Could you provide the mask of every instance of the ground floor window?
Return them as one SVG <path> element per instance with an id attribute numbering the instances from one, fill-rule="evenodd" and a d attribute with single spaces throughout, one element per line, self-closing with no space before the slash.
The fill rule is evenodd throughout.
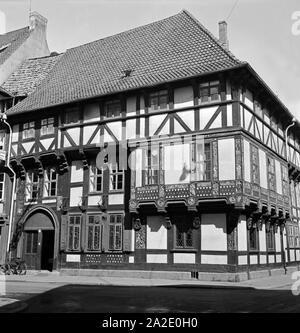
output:
<path id="1" fill-rule="evenodd" d="M 275 249 L 275 235 L 274 231 L 273 226 L 270 226 L 270 230 L 266 232 L 267 246 L 267 250 L 270 251 L 274 251 Z"/>
<path id="2" fill-rule="evenodd" d="M 191 224 L 186 223 L 185 219 L 184 218 L 180 219 L 180 217 L 177 221 L 175 231 L 175 246 L 178 248 L 192 248 L 194 247 L 193 236 L 193 229 Z"/>
<path id="3" fill-rule="evenodd" d="M 79 215 L 71 215 L 73 216 L 69 216 L 68 229 L 68 249 L 72 251 L 76 251 L 80 250 L 80 246 L 81 228 L 81 216 Z"/>
<path id="4" fill-rule="evenodd" d="M 122 248 L 122 231 L 123 219 L 123 215 L 119 214 L 111 214 L 109 217 L 109 250 L 121 250 Z"/>
<path id="5" fill-rule="evenodd" d="M 100 216 L 98 215 L 89 215 L 88 218 L 88 236 L 87 249 L 90 251 L 97 251 L 101 250 L 102 231 L 102 227 L 100 223 Z"/>
<path id="6" fill-rule="evenodd" d="M 257 228 L 251 228 L 249 231 L 249 246 L 250 250 L 258 250 L 258 232 Z"/>

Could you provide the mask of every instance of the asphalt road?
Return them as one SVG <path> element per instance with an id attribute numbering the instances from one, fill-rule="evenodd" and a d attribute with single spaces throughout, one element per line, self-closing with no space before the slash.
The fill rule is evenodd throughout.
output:
<path id="1" fill-rule="evenodd" d="M 8 296 L 24 301 L 29 305 L 24 312 L 29 313 L 179 313 L 183 312 L 196 313 L 266 313 L 271 312 L 300 313 L 300 296 L 293 296 L 290 290 L 261 290 L 246 288 L 233 289 L 229 288 L 202 287 L 196 286 L 133 287 L 122 286 L 62 285 L 53 283 L 9 282 L 7 286 Z"/>

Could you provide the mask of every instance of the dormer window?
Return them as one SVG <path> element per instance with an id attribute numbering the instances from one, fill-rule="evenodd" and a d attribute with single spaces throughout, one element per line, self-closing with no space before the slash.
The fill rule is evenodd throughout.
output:
<path id="1" fill-rule="evenodd" d="M 168 94 L 167 90 L 162 90 L 150 94 L 149 97 L 149 111 L 153 111 L 166 110 L 168 107 Z"/>
<path id="2" fill-rule="evenodd" d="M 199 97 L 200 95 L 200 103 L 204 103 L 217 101 L 220 100 L 220 82 L 218 81 L 212 81 L 208 82 L 202 83 L 200 85 L 200 91 Z"/>
<path id="3" fill-rule="evenodd" d="M 121 114 L 121 104 L 119 100 L 115 100 L 113 101 L 109 101 L 105 103 L 104 108 L 104 117 L 108 119 L 111 118 L 119 117 Z"/>
<path id="4" fill-rule="evenodd" d="M 23 124 L 23 139 L 25 139 L 34 138 L 35 136 L 35 122 L 28 122 Z"/>

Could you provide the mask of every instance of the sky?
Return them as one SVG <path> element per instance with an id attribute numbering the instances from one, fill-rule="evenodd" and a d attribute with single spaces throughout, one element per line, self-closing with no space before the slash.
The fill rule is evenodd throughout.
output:
<path id="1" fill-rule="evenodd" d="M 184 8 L 191 12 L 205 27 L 218 37 L 218 22 L 225 19 L 228 24 L 229 48 L 237 58 L 250 64 L 296 117 L 300 121 L 300 0 L 157 0 L 31 0 L 31 11 L 37 11 L 48 19 L 47 39 L 51 51 L 63 52 L 67 49 L 127 30 L 141 25 L 150 23 L 173 15 L 179 12 Z M 29 20 L 30 0 L 0 0 L 0 11 L 4 12 L 6 17 L 6 30 L 11 31 L 28 25 Z"/>

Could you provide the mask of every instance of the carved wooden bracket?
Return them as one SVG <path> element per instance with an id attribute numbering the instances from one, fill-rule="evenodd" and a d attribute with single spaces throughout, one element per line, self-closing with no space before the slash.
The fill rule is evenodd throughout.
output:
<path id="1" fill-rule="evenodd" d="M 38 175 L 39 177 L 43 177 L 44 173 L 44 169 L 41 161 L 39 158 L 35 157 L 34 160 L 35 167 L 36 167 L 38 171 Z"/>
<path id="2" fill-rule="evenodd" d="M 65 154 L 62 152 L 60 152 L 57 156 L 57 161 L 58 165 L 59 173 L 62 174 L 68 171 L 68 164 Z"/>
<path id="3" fill-rule="evenodd" d="M 84 149 L 80 149 L 79 152 L 79 154 L 83 164 L 83 169 L 88 169 L 89 165 L 88 164 L 87 158 L 84 151 L 82 150 Z"/>

